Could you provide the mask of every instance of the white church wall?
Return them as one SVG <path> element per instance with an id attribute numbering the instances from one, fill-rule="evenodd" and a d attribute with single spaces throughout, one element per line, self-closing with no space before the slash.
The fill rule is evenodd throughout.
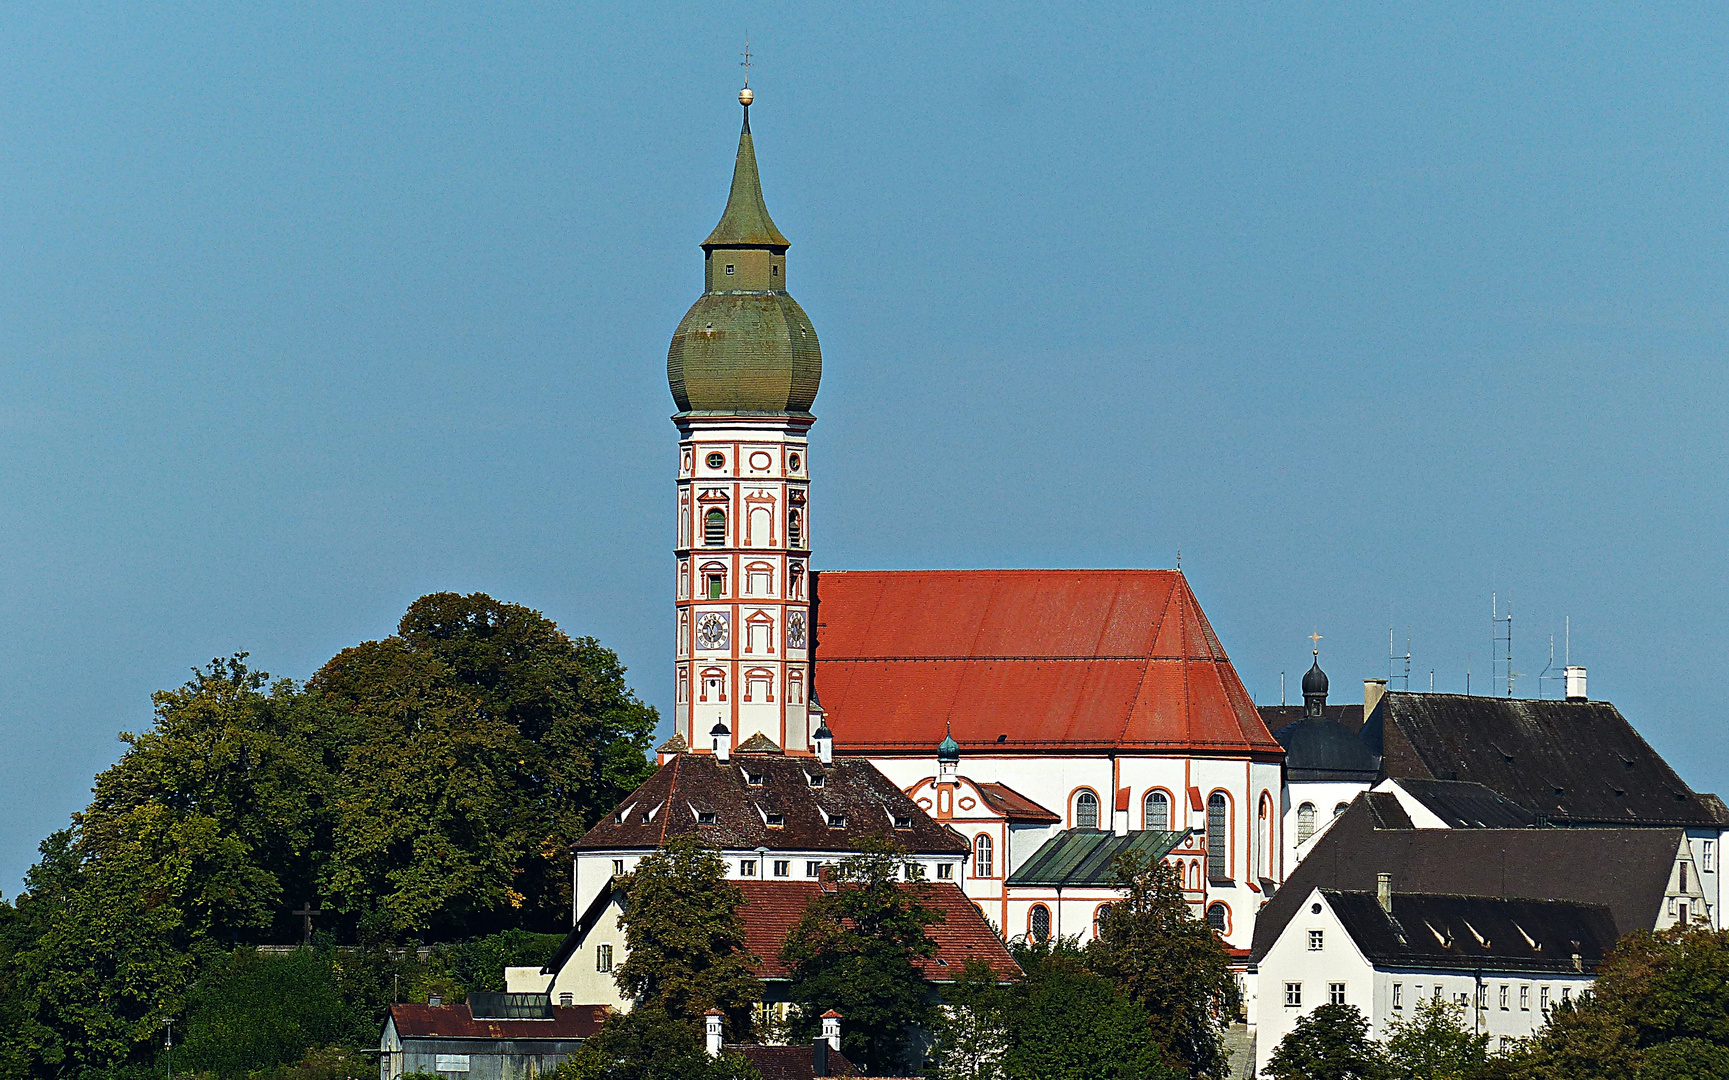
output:
<path id="1" fill-rule="evenodd" d="M 1359 794 L 1368 789 L 1369 785 L 1358 782 L 1321 781 L 1294 781 L 1286 785 L 1287 802 L 1285 811 L 1283 853 L 1285 861 L 1284 874 L 1288 876 L 1296 867 L 1336 816 Z M 1304 805 L 1313 806 L 1315 815 L 1313 832 L 1303 838 L 1302 809 Z"/>

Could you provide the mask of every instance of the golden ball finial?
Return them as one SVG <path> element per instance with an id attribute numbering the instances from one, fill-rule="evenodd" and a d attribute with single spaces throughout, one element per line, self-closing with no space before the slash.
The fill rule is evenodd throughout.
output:
<path id="1" fill-rule="evenodd" d="M 750 106 L 754 99 L 753 91 L 747 86 L 740 90 L 738 97 L 741 104 L 746 107 Z"/>

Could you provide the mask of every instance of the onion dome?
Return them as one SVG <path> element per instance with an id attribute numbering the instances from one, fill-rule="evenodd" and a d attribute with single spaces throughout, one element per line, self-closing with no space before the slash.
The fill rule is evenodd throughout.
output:
<path id="1" fill-rule="evenodd" d="M 809 318 L 785 290 L 787 240 L 773 223 L 763 198 L 749 122 L 749 99 L 740 95 L 745 111 L 729 199 L 720 221 L 702 245 L 705 255 L 705 290 L 678 325 L 668 351 L 668 380 L 680 415 L 808 415 L 822 375 L 820 347 Z"/>
<path id="2" fill-rule="evenodd" d="M 1318 667 L 1318 651 L 1311 667 L 1304 675 L 1302 681 L 1302 692 L 1306 697 L 1310 695 L 1320 695 L 1324 697 L 1328 692 L 1328 679 L 1325 673 Z"/>
<path id="3" fill-rule="evenodd" d="M 945 730 L 945 738 L 937 745 L 937 759 L 941 762 L 958 762 L 960 754 L 960 747 L 957 741 L 952 738 L 952 734 Z"/>

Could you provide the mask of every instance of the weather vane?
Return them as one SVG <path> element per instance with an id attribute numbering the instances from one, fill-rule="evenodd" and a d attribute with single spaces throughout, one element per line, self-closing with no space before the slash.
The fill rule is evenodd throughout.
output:
<path id="1" fill-rule="evenodd" d="M 745 71 L 744 85 L 748 89 L 752 54 L 750 52 L 747 32 L 745 38 L 745 48 L 742 56 L 741 65 Z"/>

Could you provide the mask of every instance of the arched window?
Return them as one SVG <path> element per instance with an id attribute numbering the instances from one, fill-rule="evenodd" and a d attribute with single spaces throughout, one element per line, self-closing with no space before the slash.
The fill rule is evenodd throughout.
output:
<path id="1" fill-rule="evenodd" d="M 788 670 L 787 679 L 787 697 L 789 704 L 804 704 L 803 683 L 803 672 L 797 668 Z"/>
<path id="2" fill-rule="evenodd" d="M 725 686 L 725 672 L 718 668 L 710 668 L 703 671 L 700 687 L 700 701 L 707 702 L 713 700 L 726 701 Z"/>
<path id="3" fill-rule="evenodd" d="M 1271 878 L 1270 834 L 1271 806 L 1270 795 L 1264 791 L 1259 804 L 1257 824 L 1255 861 L 1257 875 L 1264 878 Z"/>
<path id="4" fill-rule="evenodd" d="M 774 701 L 773 690 L 774 680 L 772 671 L 758 668 L 747 671 L 744 680 L 744 701 L 766 700 L 770 702 Z"/>
<path id="5" fill-rule="evenodd" d="M 1082 791 L 1075 797 L 1074 808 L 1074 822 L 1076 828 L 1089 829 L 1097 829 L 1099 825 L 1099 804 L 1097 796 L 1089 791 Z"/>
<path id="6" fill-rule="evenodd" d="M 718 562 L 713 562 L 702 565 L 703 584 L 703 596 L 710 600 L 718 600 L 723 598 L 725 593 L 726 566 Z"/>
<path id="7" fill-rule="evenodd" d="M 750 563 L 746 568 L 746 595 L 767 596 L 773 593 L 773 585 L 774 567 L 771 563 Z"/>
<path id="8" fill-rule="evenodd" d="M 1299 808 L 1297 815 L 1297 833 L 1296 840 L 1299 845 L 1306 842 L 1315 832 L 1316 822 L 1316 807 L 1311 803 L 1304 802 Z"/>
<path id="9" fill-rule="evenodd" d="M 686 703 L 689 699 L 689 674 L 687 670 L 681 667 L 678 672 L 677 685 L 677 702 Z"/>
<path id="10" fill-rule="evenodd" d="M 974 840 L 974 876 L 980 878 L 994 878 L 994 845 L 991 837 L 986 834 L 979 834 Z"/>
<path id="11" fill-rule="evenodd" d="M 1095 909 L 1093 924 L 1094 937 L 1098 936 L 1107 922 L 1112 905 L 1106 902 Z"/>
<path id="12" fill-rule="evenodd" d="M 1214 931 L 1222 935 L 1228 932 L 1229 920 L 1228 908 L 1222 903 L 1212 903 L 1206 910 L 1206 922 Z"/>
<path id="13" fill-rule="evenodd" d="M 1228 804 L 1224 793 L 1216 792 L 1209 797 L 1207 816 L 1207 872 L 1210 879 L 1217 881 L 1229 879 L 1228 852 Z"/>
<path id="14" fill-rule="evenodd" d="M 802 513 L 797 507 L 788 509 L 787 523 L 788 545 L 793 548 L 801 548 L 803 544 Z"/>
<path id="15" fill-rule="evenodd" d="M 773 617 L 759 611 L 752 614 L 746 621 L 745 653 L 774 653 L 773 637 L 774 627 Z"/>
<path id="16" fill-rule="evenodd" d="M 1036 904 L 1030 909 L 1028 927 L 1028 934 L 1034 941 L 1043 942 L 1049 940 L 1051 933 L 1051 917 L 1049 909 L 1044 904 Z"/>
<path id="17" fill-rule="evenodd" d="M 1333 809 L 1333 816 L 1336 817 L 1345 812 L 1348 808 L 1348 803 L 1344 802 L 1338 802 Z"/>
<path id="18" fill-rule="evenodd" d="M 747 510 L 746 547 L 769 547 L 772 543 L 772 526 L 773 510 L 771 506 L 747 501 L 748 505 Z"/>
<path id="19" fill-rule="evenodd" d="M 717 547 L 725 547 L 726 539 L 726 512 L 719 508 L 711 508 L 704 515 L 704 542 L 706 546 Z"/>
<path id="20" fill-rule="evenodd" d="M 804 591 L 804 565 L 800 562 L 794 561 L 788 567 L 788 586 L 787 595 L 789 599 L 803 599 Z"/>
<path id="21" fill-rule="evenodd" d="M 1168 795 L 1162 791 L 1155 790 L 1146 795 L 1144 805 L 1144 829 L 1156 831 L 1168 831 L 1170 827 L 1170 801 Z"/>

